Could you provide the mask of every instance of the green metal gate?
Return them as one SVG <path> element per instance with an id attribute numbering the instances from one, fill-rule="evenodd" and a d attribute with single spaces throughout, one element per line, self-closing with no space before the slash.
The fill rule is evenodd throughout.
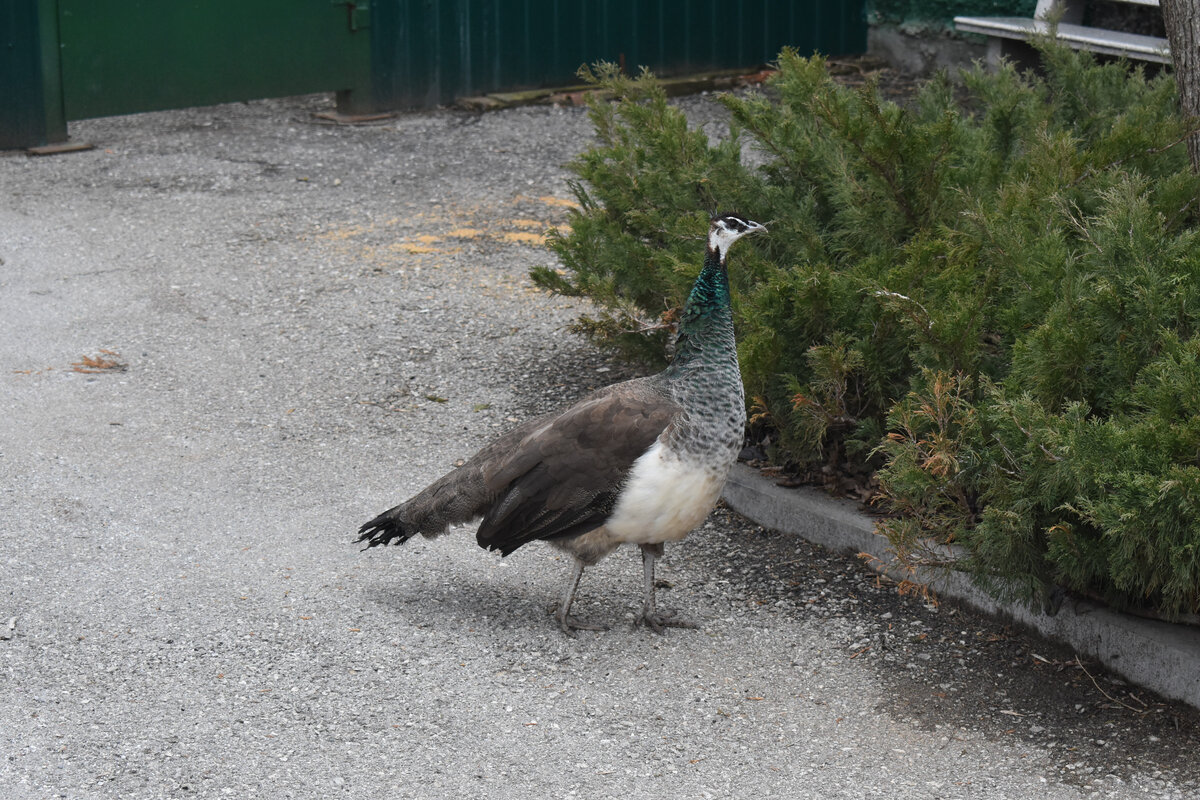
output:
<path id="1" fill-rule="evenodd" d="M 67 119 L 73 119 L 325 91 L 348 91 L 368 85 L 370 49 L 364 18 L 356 21 L 347 3 L 317 0 L 58 0 L 63 92 Z"/>

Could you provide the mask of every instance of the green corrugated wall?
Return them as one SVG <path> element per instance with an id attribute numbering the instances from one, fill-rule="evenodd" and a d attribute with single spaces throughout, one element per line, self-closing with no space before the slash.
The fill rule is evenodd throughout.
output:
<path id="1" fill-rule="evenodd" d="M 427 107 L 462 96 L 503 90 L 573 83 L 579 66 L 601 59 L 624 64 L 631 71 L 643 65 L 662 75 L 712 69 L 753 66 L 771 61 L 786 44 L 805 52 L 840 54 L 863 52 L 866 45 L 865 3 L 840 0 L 516 0 L 373 0 L 372 68 L 374 101 L 384 107 Z"/>

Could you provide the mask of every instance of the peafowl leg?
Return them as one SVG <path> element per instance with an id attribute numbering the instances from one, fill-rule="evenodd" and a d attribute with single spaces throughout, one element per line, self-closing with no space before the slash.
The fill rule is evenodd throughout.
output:
<path id="1" fill-rule="evenodd" d="M 584 568 L 583 562 L 578 559 L 574 559 L 574 565 L 563 600 L 555 616 L 561 630 L 567 635 L 573 637 L 575 630 L 592 630 L 597 631 L 608 630 L 607 626 L 583 622 L 570 616 L 570 611 Z"/>
<path id="2" fill-rule="evenodd" d="M 657 612 L 655 597 L 655 561 L 665 553 L 663 543 L 640 545 L 643 558 L 644 584 L 644 609 L 641 622 L 657 633 L 662 634 L 666 627 L 699 628 L 697 623 L 679 616 L 677 612 Z"/>

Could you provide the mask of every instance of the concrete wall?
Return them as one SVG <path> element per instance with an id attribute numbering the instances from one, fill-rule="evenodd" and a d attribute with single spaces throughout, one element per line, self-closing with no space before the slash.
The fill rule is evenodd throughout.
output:
<path id="1" fill-rule="evenodd" d="M 868 18 L 872 25 L 898 25 L 906 28 L 919 27 L 950 27 L 953 17 L 957 15 L 998 16 L 1032 16 L 1037 0 L 869 0 L 868 5 Z"/>

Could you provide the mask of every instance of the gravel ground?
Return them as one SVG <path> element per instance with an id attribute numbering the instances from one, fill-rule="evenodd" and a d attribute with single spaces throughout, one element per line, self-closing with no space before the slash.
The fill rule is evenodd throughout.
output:
<path id="1" fill-rule="evenodd" d="M 566 639 L 549 618 L 569 565 L 550 547 L 529 546 L 505 560 L 477 549 L 468 533 L 363 554 L 350 544 L 358 524 L 429 482 L 505 426 L 630 372 L 563 331 L 582 304 L 538 293 L 525 276 L 530 265 L 550 262 L 540 234 L 565 218 L 566 160 L 587 143 L 591 129 L 580 110 L 525 107 L 480 116 L 446 111 L 405 115 L 381 125 L 351 128 L 316 122 L 328 98 L 295 98 L 73 123 L 73 137 L 96 143 L 96 151 L 42 159 L 0 154 L 0 445 L 0 795 L 7 797 L 485 797 L 1111 798 L 1200 796 L 1197 714 L 1133 690 L 1044 642 L 877 582 L 860 564 L 761 529 L 721 509 L 664 560 L 662 602 L 701 620 L 702 629 L 657 636 L 630 624 L 640 601 L 637 551 L 619 552 L 585 575 L 576 611 L 613 629 Z M 680 100 L 705 130 L 720 132 L 722 115 L 705 97 Z"/>

